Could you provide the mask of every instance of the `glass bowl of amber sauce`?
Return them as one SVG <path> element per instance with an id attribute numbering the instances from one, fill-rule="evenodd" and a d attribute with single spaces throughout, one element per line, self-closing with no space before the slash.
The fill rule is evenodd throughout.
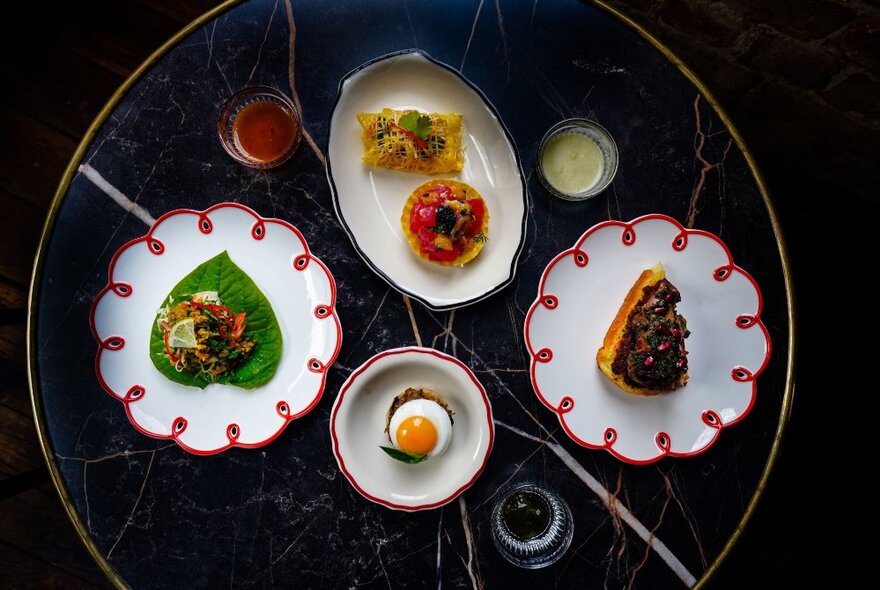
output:
<path id="1" fill-rule="evenodd" d="M 247 88 L 233 95 L 222 108 L 218 120 L 218 130 L 222 147 L 237 161 L 247 166 L 260 169 L 267 169 L 279 166 L 288 160 L 296 150 L 300 142 L 302 131 L 301 117 L 298 109 L 291 99 L 276 89 L 262 86 Z"/>

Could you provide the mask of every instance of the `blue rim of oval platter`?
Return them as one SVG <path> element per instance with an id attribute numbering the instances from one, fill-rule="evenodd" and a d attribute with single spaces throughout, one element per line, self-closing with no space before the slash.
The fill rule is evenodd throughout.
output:
<path id="1" fill-rule="evenodd" d="M 513 137 L 496 108 L 483 91 L 468 79 L 458 70 L 447 64 L 435 59 L 421 49 L 404 49 L 379 56 L 361 64 L 343 76 L 338 85 L 336 98 L 330 113 L 330 123 L 342 97 L 343 87 L 346 81 L 359 72 L 381 61 L 406 55 L 416 54 L 423 57 L 433 64 L 453 73 L 482 99 L 498 122 L 512 148 L 518 173 L 522 184 L 523 214 L 521 224 L 520 240 L 510 264 L 508 277 L 482 294 L 467 300 L 441 305 L 433 305 L 422 296 L 399 285 L 371 260 L 360 247 L 354 234 L 341 212 L 337 188 L 333 179 L 331 163 L 328 156 L 326 164 L 327 179 L 331 189 L 334 210 L 339 221 L 349 238 L 356 251 L 373 272 L 382 278 L 397 291 L 418 301 L 432 311 L 447 311 L 474 304 L 491 296 L 507 287 L 515 278 L 517 265 L 526 241 L 529 206 L 528 188 L 520 156 Z M 327 150 L 329 154 L 329 132 Z"/>

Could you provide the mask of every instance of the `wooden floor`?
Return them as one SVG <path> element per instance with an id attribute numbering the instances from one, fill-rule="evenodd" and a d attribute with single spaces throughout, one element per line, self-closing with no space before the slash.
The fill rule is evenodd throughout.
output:
<path id="1" fill-rule="evenodd" d="M 0 42 L 0 131 L 0 201 L 4 210 L 0 218 L 0 588 L 80 588 L 107 587 L 106 580 L 83 548 L 64 512 L 49 479 L 36 438 L 26 379 L 25 326 L 28 287 L 35 249 L 47 209 L 65 167 L 92 119 L 128 74 L 171 35 L 218 2 L 210 0 L 101 0 L 47 7 L 42 3 L 30 3 L 26 16 L 7 23 Z M 808 448 L 812 420 L 820 413 L 805 399 L 799 423 L 794 428 L 767 495 L 752 525 L 713 586 L 727 588 L 758 580 L 780 582 L 804 580 L 809 532 L 787 500 L 790 495 L 815 483 L 800 472 L 803 449 Z M 812 237 L 829 211 L 802 211 L 789 196 L 787 172 L 798 167 L 806 174 L 799 186 L 810 187 L 810 163 L 779 157 L 786 145 L 783 137 L 775 144 L 759 141 L 757 152 L 779 206 L 797 269 L 809 267 L 799 262 L 812 254 Z M 737 120 L 747 139 L 763 136 L 757 122 Z M 738 98 L 720 91 L 720 97 L 737 119 Z M 774 119 L 773 106 L 761 112 L 766 120 Z M 800 303 L 814 302 L 808 291 Z M 712 73 L 697 70 L 698 74 L 710 80 Z"/>
<path id="2" fill-rule="evenodd" d="M 0 45 L 0 77 L 3 81 L 0 105 L 0 196 L 4 214 L 0 215 L 0 588 L 108 588 L 107 581 L 84 549 L 65 513 L 48 476 L 35 433 L 26 378 L 25 330 L 27 294 L 36 246 L 48 208 L 63 171 L 89 124 L 122 81 L 151 53 L 187 23 L 220 2 L 209 0 L 124 0 L 103 0 L 86 2 L 57 3 L 51 9 L 41 3 L 32 3 L 25 17 L 6 23 Z"/>

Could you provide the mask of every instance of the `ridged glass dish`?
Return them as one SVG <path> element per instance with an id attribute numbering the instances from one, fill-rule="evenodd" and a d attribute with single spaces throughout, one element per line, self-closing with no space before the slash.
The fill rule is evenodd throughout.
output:
<path id="1" fill-rule="evenodd" d="M 520 484 L 507 491 L 496 503 L 493 509 L 490 522 L 493 541 L 503 557 L 516 566 L 528 569 L 536 569 L 546 567 L 557 561 L 569 548 L 573 535 L 574 525 L 571 512 L 564 500 L 554 492 L 533 484 Z M 546 523 L 530 535 L 524 535 L 511 525 L 505 517 L 505 504 L 525 498 L 537 512 L 540 518 L 546 517 Z"/>
<path id="2" fill-rule="evenodd" d="M 231 97 L 222 108 L 218 118 L 218 131 L 222 146 L 231 157 L 240 163 L 256 169 L 269 169 L 277 167 L 288 161 L 298 148 L 302 134 L 302 124 L 299 110 L 290 98 L 274 88 L 262 86 L 256 86 L 243 89 Z M 289 118 L 294 133 L 289 145 L 275 156 L 268 159 L 261 159 L 248 152 L 242 145 L 236 124 L 239 116 L 248 107 L 261 102 L 267 102 L 278 106 Z"/>
<path id="3" fill-rule="evenodd" d="M 594 121 L 578 118 L 574 118 L 561 121 L 550 128 L 540 142 L 536 161 L 538 174 L 542 183 L 550 193 L 565 200 L 578 201 L 590 198 L 598 194 L 608 187 L 616 175 L 618 164 L 618 149 L 616 143 L 610 133 L 603 127 Z M 556 139 L 569 135 L 587 137 L 598 149 L 601 160 L 601 166 L 596 175 L 595 180 L 578 190 L 566 190 L 557 182 L 553 182 L 551 171 L 545 170 L 547 149 Z"/>

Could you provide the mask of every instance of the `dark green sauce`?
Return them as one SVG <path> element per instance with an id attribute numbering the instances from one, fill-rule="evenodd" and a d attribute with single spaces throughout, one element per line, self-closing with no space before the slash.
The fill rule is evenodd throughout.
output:
<path id="1" fill-rule="evenodd" d="M 513 494 L 505 500 L 501 508 L 502 519 L 511 533 L 522 540 L 528 540 L 536 537 L 545 532 L 549 525 L 551 517 L 549 505 L 542 497 L 532 491 L 521 491 Z"/>
<path id="2" fill-rule="evenodd" d="M 612 365 L 613 373 L 624 376 L 624 381 L 631 386 L 657 390 L 675 389 L 682 386 L 681 379 L 687 372 L 688 362 L 684 339 L 689 336 L 686 320 L 676 311 L 675 306 L 681 299 L 679 291 L 665 278 L 657 283 L 643 288 L 642 296 L 638 304 L 630 313 L 627 319 L 627 326 Z"/>

